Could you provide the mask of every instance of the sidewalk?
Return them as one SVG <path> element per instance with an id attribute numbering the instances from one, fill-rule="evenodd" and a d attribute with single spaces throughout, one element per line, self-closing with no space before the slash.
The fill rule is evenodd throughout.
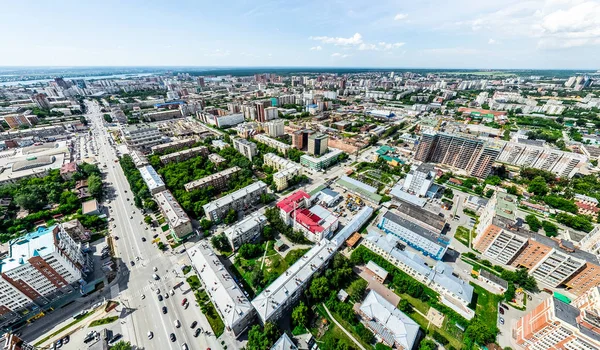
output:
<path id="1" fill-rule="evenodd" d="M 346 330 L 332 315 L 325 304 L 323 302 L 322 305 L 329 316 L 335 324 L 337 326 L 357 345 L 361 350 L 366 350 L 362 344 L 353 337 L 353 335 Z"/>

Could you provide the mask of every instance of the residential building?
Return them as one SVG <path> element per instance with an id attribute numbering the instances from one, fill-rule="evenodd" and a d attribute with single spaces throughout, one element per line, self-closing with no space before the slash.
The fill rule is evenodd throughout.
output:
<path id="1" fill-rule="evenodd" d="M 250 160 L 255 156 L 256 156 L 258 152 L 256 144 L 242 138 L 235 138 L 231 141 L 233 142 L 233 147 L 241 153 L 242 155 Z"/>
<path id="2" fill-rule="evenodd" d="M 155 194 L 159 192 L 164 191 L 166 188 L 165 184 L 161 177 L 151 165 L 147 165 L 138 169 L 141 175 L 151 194 Z"/>
<path id="3" fill-rule="evenodd" d="M 132 150 L 130 153 L 131 158 L 136 168 L 139 168 L 145 166 L 149 164 L 147 159 L 143 154 L 142 152 L 136 150 Z"/>
<path id="4" fill-rule="evenodd" d="M 154 197 L 159 206 L 160 210 L 167 222 L 172 235 L 175 240 L 178 240 L 193 232 L 191 220 L 169 190 L 165 190 L 155 194 Z"/>
<path id="5" fill-rule="evenodd" d="M 96 199 L 92 199 L 82 203 L 82 214 L 85 215 L 100 215 L 101 211 L 101 209 Z"/>
<path id="6" fill-rule="evenodd" d="M 297 149 L 301 150 L 307 147 L 308 147 L 308 139 L 310 135 L 314 133 L 314 131 L 305 129 L 301 130 L 299 130 L 292 133 L 292 145 Z"/>
<path id="7" fill-rule="evenodd" d="M 279 110 L 275 107 L 268 107 L 264 109 L 265 113 L 265 121 L 269 121 L 274 120 L 279 118 L 278 111 Z"/>
<path id="8" fill-rule="evenodd" d="M 8 124 L 11 129 L 19 129 L 19 127 L 23 125 L 28 127 L 32 125 L 28 118 L 23 114 L 10 114 L 8 115 L 4 115 L 3 117 L 4 121 Z"/>
<path id="9" fill-rule="evenodd" d="M 36 231 L 28 233 L 23 236 L 8 242 L 8 255 L 0 261 L 1 270 L 0 281 L 0 324 L 3 328 L 9 324 L 18 320 L 26 313 L 30 317 L 43 310 L 45 306 L 79 289 L 81 280 L 90 270 L 90 262 L 82 252 L 80 243 L 75 242 L 64 230 L 60 224 L 48 227 L 38 227 Z"/>
<path id="10" fill-rule="evenodd" d="M 600 308 L 600 302 L 592 294 L 597 293 L 597 287 L 587 291 L 584 299 L 578 298 L 570 305 L 554 297 L 548 298 L 523 317 L 517 321 L 512 331 L 513 337 L 522 348 L 528 350 L 544 350 L 548 349 L 559 350 L 570 350 L 574 349 L 589 350 L 600 348 L 600 328 L 598 312 Z"/>
<path id="11" fill-rule="evenodd" d="M 280 119 L 276 119 L 265 123 L 264 126 L 267 134 L 271 137 L 277 137 L 282 136 L 285 134 L 284 127 L 284 120 Z"/>
<path id="12" fill-rule="evenodd" d="M 209 152 L 208 148 L 204 146 L 195 147 L 180 151 L 160 156 L 160 161 L 164 164 L 168 164 L 174 162 L 179 162 L 187 160 L 195 157 L 199 155 L 203 156 L 207 156 Z"/>
<path id="13" fill-rule="evenodd" d="M 378 282 L 383 284 L 386 279 L 388 275 L 388 271 L 387 271 L 383 268 L 372 261 L 369 261 L 366 266 L 366 269 L 372 272 L 373 274 L 373 278 Z"/>
<path id="14" fill-rule="evenodd" d="M 220 260 L 218 255 L 212 250 L 207 241 L 202 241 L 188 251 L 193 266 L 209 297 L 225 326 L 226 330 L 230 332 L 236 337 L 243 333 L 253 322 L 256 314 L 252 305 L 240 287 L 236 283 L 234 278 L 227 270 Z"/>
<path id="15" fill-rule="evenodd" d="M 281 318 L 285 313 L 289 313 L 309 285 L 314 275 L 324 270 L 330 260 L 334 255 L 338 248 L 335 242 L 323 239 L 314 246 L 272 283 L 268 286 L 257 296 L 251 302 L 256 310 L 262 324 L 269 322 L 275 322 Z"/>
<path id="16" fill-rule="evenodd" d="M 212 122 L 208 122 L 217 126 L 221 128 L 233 126 L 244 122 L 244 115 L 240 113 L 237 114 L 233 114 L 213 116 L 211 114 L 212 120 L 211 118 Z"/>
<path id="17" fill-rule="evenodd" d="M 226 159 L 216 153 L 211 153 L 213 154 L 209 154 L 208 157 L 211 162 L 217 166 L 226 162 Z"/>
<path id="18" fill-rule="evenodd" d="M 42 93 L 38 93 L 40 94 L 35 94 L 31 97 L 38 107 L 42 109 L 47 109 L 47 110 L 51 109 L 51 105 L 46 95 Z"/>
<path id="19" fill-rule="evenodd" d="M 436 176 L 436 172 L 434 166 L 428 163 L 423 163 L 415 168 L 411 169 L 409 173 L 407 174 L 402 187 L 408 193 L 422 197 L 425 197 L 430 188 L 433 184 Z"/>
<path id="20" fill-rule="evenodd" d="M 75 162 L 70 162 L 62 165 L 60 170 L 60 174 L 62 178 L 66 180 L 70 180 L 72 177 L 77 171 L 78 170 L 77 165 Z"/>
<path id="21" fill-rule="evenodd" d="M 315 157 L 305 154 L 300 157 L 300 164 L 308 168 L 315 170 L 320 170 L 325 169 L 333 165 L 338 161 L 338 157 L 344 152 L 338 149 L 331 148 L 329 152 L 325 154 L 320 157 Z"/>
<path id="22" fill-rule="evenodd" d="M 497 160 L 499 162 L 519 167 L 529 167 L 549 171 L 560 177 L 571 178 L 587 163 L 588 159 L 585 155 L 571 152 L 567 152 L 555 149 L 533 145 L 529 143 L 519 142 L 507 142 Z"/>
<path id="23" fill-rule="evenodd" d="M 505 292 L 508 288 L 508 282 L 500 277 L 494 273 L 492 273 L 485 269 L 481 269 L 478 276 L 478 280 L 483 282 L 498 291 L 497 295 Z"/>
<path id="24" fill-rule="evenodd" d="M 270 99 L 265 101 L 255 101 L 256 117 L 256 121 L 265 123 L 264 122 L 268 121 L 266 112 L 266 108 L 271 107 L 271 103 Z"/>
<path id="25" fill-rule="evenodd" d="M 148 150 L 153 146 L 157 145 L 163 142 L 164 138 L 158 128 L 154 126 L 142 125 L 132 125 L 121 128 L 123 139 L 127 145 L 133 148 L 143 149 Z"/>
<path id="26" fill-rule="evenodd" d="M 14 334 L 12 333 L 5 333 L 2 335 L 0 335 L 0 349 L 5 350 L 35 350 L 38 348 L 33 345 L 29 343 L 24 341 Z"/>
<path id="27" fill-rule="evenodd" d="M 197 180 L 192 181 L 184 185 L 185 190 L 188 192 L 199 189 L 211 186 L 220 191 L 227 187 L 228 180 L 242 169 L 237 166 L 232 167 L 205 177 Z"/>
<path id="28" fill-rule="evenodd" d="M 203 206 L 204 211 L 208 220 L 215 222 L 220 222 L 230 209 L 232 209 L 240 212 L 245 210 L 260 200 L 260 196 L 266 193 L 267 189 L 267 185 L 263 181 L 258 181 L 237 191 L 215 200 Z"/>
<path id="29" fill-rule="evenodd" d="M 178 140 L 158 145 L 151 147 L 151 151 L 154 153 L 168 153 L 188 147 L 193 146 L 196 142 L 196 140 L 191 138 L 186 139 Z"/>
<path id="30" fill-rule="evenodd" d="M 370 250 L 381 256 L 387 261 L 393 265 L 406 273 L 416 280 L 426 285 L 439 293 L 441 302 L 463 316 L 468 319 L 472 319 L 475 315 L 473 310 L 468 307 L 472 300 L 474 289 L 469 283 L 455 276 L 452 267 L 444 262 L 438 261 L 433 268 L 429 267 L 420 255 L 414 253 L 401 248 L 401 240 L 394 236 L 389 234 L 385 234 L 374 228 L 368 228 L 368 236 L 360 243 Z"/>
<path id="31" fill-rule="evenodd" d="M 269 137 L 263 134 L 256 134 L 258 135 L 254 135 L 254 140 L 255 140 L 260 143 L 262 143 L 270 147 L 274 148 L 285 155 L 287 152 L 291 147 L 291 146 L 275 139 Z"/>
<path id="32" fill-rule="evenodd" d="M 258 212 L 256 212 L 247 216 L 241 221 L 226 229 L 224 233 L 228 240 L 234 251 L 246 243 L 250 243 L 258 240 L 264 227 L 267 223 L 267 218 Z"/>
<path id="33" fill-rule="evenodd" d="M 275 343 L 270 349 L 271 350 L 299 350 L 297 346 L 295 344 L 285 332 L 282 335 Z"/>
<path id="34" fill-rule="evenodd" d="M 362 319 L 362 322 L 387 345 L 396 349 L 403 350 L 411 350 L 414 348 L 420 332 L 420 326 L 413 320 L 375 291 L 371 290 L 360 306 L 358 312 Z"/>
<path id="35" fill-rule="evenodd" d="M 464 134 L 453 134 L 431 131 L 424 132 L 415 152 L 415 159 L 424 162 L 438 163 L 461 170 L 472 176 L 483 178 L 487 177 L 491 171 L 492 165 L 499 156 L 502 149 L 502 145 L 497 143 L 486 142 L 470 135 Z"/>
<path id="36" fill-rule="evenodd" d="M 277 206 L 280 210 L 280 215 L 285 223 L 292 226 L 296 230 L 300 230 L 309 241 L 314 242 L 318 242 L 325 238 L 330 238 L 337 229 L 339 224 L 338 217 L 328 210 L 320 205 L 313 205 L 310 195 L 300 189 L 278 202 Z"/>
<path id="37" fill-rule="evenodd" d="M 581 241 L 580 239 L 579 245 L 581 249 L 589 252 L 596 255 L 600 255 L 600 226 L 596 226 L 593 230 L 588 233 Z"/>
<path id="38" fill-rule="evenodd" d="M 62 223 L 62 227 L 67 234 L 77 243 L 82 242 L 87 242 L 90 240 L 91 236 L 90 232 L 84 227 L 78 219 L 73 219 Z"/>
<path id="39" fill-rule="evenodd" d="M 600 210 L 598 207 L 598 201 L 596 198 L 583 195 L 579 194 L 575 194 L 575 203 L 578 208 L 578 213 L 584 215 L 588 215 L 592 217 L 597 217 Z"/>
<path id="40" fill-rule="evenodd" d="M 339 178 L 336 182 L 339 186 L 343 187 L 351 193 L 361 197 L 365 200 L 376 205 L 381 201 L 382 197 L 381 195 L 377 194 L 377 188 L 366 184 L 362 182 L 344 175 Z"/>
<path id="41" fill-rule="evenodd" d="M 144 114 L 143 117 L 146 121 L 151 122 L 161 121 L 168 120 L 176 118 L 179 118 L 184 117 L 179 109 L 168 109 L 166 110 L 161 110 L 150 112 Z"/>
<path id="42" fill-rule="evenodd" d="M 409 203 L 400 201 L 397 209 L 388 211 L 383 214 L 377 227 L 388 234 L 392 234 L 410 246 L 435 260 L 441 260 L 447 250 L 451 240 L 442 234 L 447 228 L 445 221 L 438 216 L 424 209 Z"/>
<path id="43" fill-rule="evenodd" d="M 320 156 L 326 153 L 328 149 L 328 144 L 329 136 L 325 134 L 318 133 L 308 136 L 308 153 L 312 155 Z"/>
<path id="44" fill-rule="evenodd" d="M 273 178 L 277 191 L 282 191 L 288 187 L 288 181 L 295 176 L 302 175 L 302 167 L 298 164 L 290 160 L 280 157 L 272 153 L 268 153 L 263 156 L 265 166 L 266 165 L 272 167 L 278 171 L 273 174 Z"/>

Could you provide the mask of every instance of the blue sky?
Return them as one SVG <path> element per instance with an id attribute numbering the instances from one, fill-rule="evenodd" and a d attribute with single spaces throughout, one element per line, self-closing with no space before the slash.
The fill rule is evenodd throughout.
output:
<path id="1" fill-rule="evenodd" d="M 137 0 L 77 1 L 0 0 L 0 65 L 34 65 L 53 66 L 92 65 L 275 66 L 421 67 L 426 68 L 545 68 L 600 69 L 600 1 L 558 0 L 455 0 L 451 1 L 423 0 L 409 2 L 400 0 L 288 1 L 281 0 L 265 1 L 228 0 L 214 1 L 141 1 Z"/>

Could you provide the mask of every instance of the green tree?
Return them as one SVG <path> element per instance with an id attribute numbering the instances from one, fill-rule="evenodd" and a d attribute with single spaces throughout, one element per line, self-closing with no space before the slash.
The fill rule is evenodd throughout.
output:
<path id="1" fill-rule="evenodd" d="M 546 236 L 551 237 L 556 237 L 558 234 L 558 227 L 550 222 L 543 220 L 541 224 L 543 229 L 544 229 Z"/>
<path id="2" fill-rule="evenodd" d="M 205 218 L 203 218 L 200 222 L 200 227 L 204 230 L 209 230 L 212 226 L 213 225 L 212 221 L 209 220 Z"/>
<path id="3" fill-rule="evenodd" d="M 367 281 L 366 281 L 361 278 L 359 278 L 352 282 L 348 288 L 350 292 L 349 294 L 350 298 L 356 302 L 361 301 L 365 293 L 366 289 L 368 285 Z"/>
<path id="4" fill-rule="evenodd" d="M 419 350 L 436 350 L 437 348 L 437 346 L 434 341 L 433 341 L 429 339 L 423 339 L 420 344 L 419 346 Z"/>
<path id="5" fill-rule="evenodd" d="M 231 224 L 237 221 L 237 216 L 238 216 L 237 212 L 233 209 L 229 209 L 224 219 L 224 223 L 227 224 Z"/>
<path id="6" fill-rule="evenodd" d="M 221 233 L 221 234 L 213 236 L 211 240 L 212 245 L 218 250 L 222 252 L 230 252 L 232 248 L 231 247 L 227 238 L 224 233 Z"/>
<path id="7" fill-rule="evenodd" d="M 94 198 L 98 199 L 100 198 L 102 194 L 103 186 L 102 179 L 96 174 L 91 174 L 88 178 L 88 188 L 90 193 Z"/>
<path id="8" fill-rule="evenodd" d="M 130 342 L 122 340 L 111 346 L 111 350 L 132 350 L 132 346 L 131 346 Z"/>
<path id="9" fill-rule="evenodd" d="M 401 299 L 399 303 L 398 304 L 397 308 L 401 311 L 408 314 L 412 312 L 412 305 L 405 299 Z"/>
<path id="10" fill-rule="evenodd" d="M 320 301 L 324 300 L 329 295 L 330 291 L 327 278 L 322 276 L 314 279 L 311 284 L 310 288 L 310 292 L 312 296 L 315 300 Z"/>
<path id="11" fill-rule="evenodd" d="M 301 326 L 305 327 L 307 325 L 308 321 L 308 307 L 302 302 L 300 302 L 293 310 L 291 315 L 293 324 L 296 326 Z"/>
<path id="12" fill-rule="evenodd" d="M 541 227 L 542 227 L 542 224 L 535 215 L 531 214 L 530 214 L 525 217 L 526 224 L 527 223 L 528 224 L 531 231 L 538 232 Z"/>
<path id="13" fill-rule="evenodd" d="M 273 323 L 267 322 L 263 328 L 258 325 L 253 326 L 248 333 L 248 341 L 246 347 L 247 350 L 259 350 L 270 349 L 277 340 L 281 335 L 281 331 Z"/>
<path id="14" fill-rule="evenodd" d="M 152 221 L 152 218 L 150 216 L 146 215 L 144 218 L 144 222 L 148 225 L 150 225 Z"/>
<path id="15" fill-rule="evenodd" d="M 466 343 L 475 343 L 483 345 L 494 342 L 498 333 L 498 330 L 496 326 L 491 327 L 487 325 L 477 317 L 471 321 L 464 334 L 464 339 Z"/>
<path id="16" fill-rule="evenodd" d="M 548 191 L 548 187 L 545 179 L 544 178 L 540 176 L 536 176 L 530 183 L 528 187 L 528 191 L 535 194 L 539 196 L 544 196 Z"/>

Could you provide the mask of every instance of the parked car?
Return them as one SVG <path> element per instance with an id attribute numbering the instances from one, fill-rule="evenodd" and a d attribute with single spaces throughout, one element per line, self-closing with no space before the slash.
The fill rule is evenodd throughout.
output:
<path id="1" fill-rule="evenodd" d="M 168 307 L 164 306 L 162 308 L 162 313 L 165 314 L 167 313 L 167 308 Z"/>
<path id="2" fill-rule="evenodd" d="M 159 302 L 163 301 L 163 299 L 162 295 L 159 294 L 158 297 Z"/>

